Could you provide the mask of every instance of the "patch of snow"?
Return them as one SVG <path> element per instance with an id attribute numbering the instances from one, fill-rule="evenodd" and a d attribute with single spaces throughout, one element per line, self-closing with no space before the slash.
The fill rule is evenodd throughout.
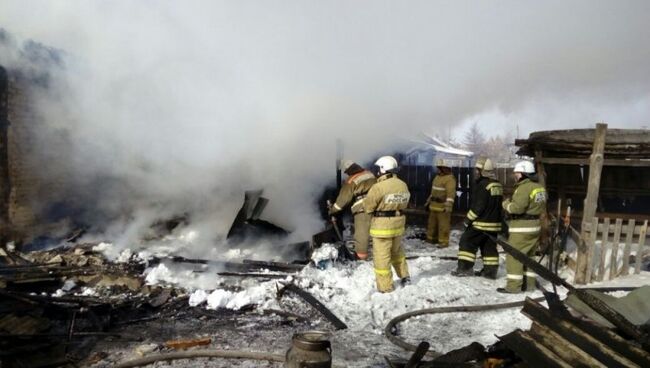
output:
<path id="1" fill-rule="evenodd" d="M 133 255 L 133 254 L 131 250 L 132 249 L 126 248 L 120 254 L 116 261 L 118 263 L 128 263 L 131 259 Z"/>
<path id="2" fill-rule="evenodd" d="M 52 297 L 62 297 L 66 295 L 66 291 L 65 293 L 62 289 L 57 289 L 55 293 L 52 294 Z"/>
<path id="3" fill-rule="evenodd" d="M 98 295 L 97 291 L 93 288 L 89 287 L 82 287 L 82 291 L 80 295 L 85 296 L 96 296 Z"/>
<path id="4" fill-rule="evenodd" d="M 113 247 L 113 244 L 111 243 L 102 242 L 92 248 L 92 251 L 99 252 L 105 252 Z"/>
<path id="5" fill-rule="evenodd" d="M 314 250 L 312 254 L 311 260 L 312 260 L 314 264 L 318 265 L 320 261 L 336 260 L 338 257 L 338 249 L 332 244 L 327 243 L 323 243 L 321 247 Z"/>
<path id="6" fill-rule="evenodd" d="M 208 296 L 208 294 L 203 290 L 199 289 L 192 293 L 189 298 L 189 305 L 193 307 L 197 306 L 203 303 L 207 300 Z"/>
<path id="7" fill-rule="evenodd" d="M 222 308 L 226 307 L 226 306 L 232 297 L 233 293 L 222 289 L 218 289 L 213 291 L 207 298 L 208 309 L 213 309 Z"/>
<path id="8" fill-rule="evenodd" d="M 155 267 L 147 270 L 145 279 L 146 283 L 150 285 L 159 283 L 164 282 L 169 282 L 173 283 L 174 279 L 171 272 L 165 264 L 161 263 Z"/>

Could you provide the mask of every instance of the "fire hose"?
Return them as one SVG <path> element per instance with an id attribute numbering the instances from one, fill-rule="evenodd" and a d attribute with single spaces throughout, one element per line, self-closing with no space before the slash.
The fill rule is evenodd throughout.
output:
<path id="1" fill-rule="evenodd" d="M 491 235 L 486 233 L 490 237 L 499 244 L 514 258 L 536 272 L 540 276 L 554 284 L 563 286 L 625 333 L 641 342 L 642 346 L 647 349 L 648 345 L 648 338 L 646 334 L 628 321 L 621 315 L 599 299 L 588 293 L 587 290 L 610 291 L 624 290 L 628 291 L 634 288 L 629 287 L 597 288 L 576 288 L 537 262 L 531 259 L 508 243 Z M 393 318 L 384 329 L 384 333 L 390 342 L 408 351 L 416 351 L 417 346 L 409 343 L 397 336 L 397 324 L 413 317 L 422 315 L 461 312 L 472 312 L 494 310 L 523 306 L 526 301 L 508 302 L 509 303 L 466 306 L 453 306 L 422 309 L 408 312 Z M 426 354 L 433 357 L 439 357 L 441 353 L 434 351 L 430 351 Z M 546 297 L 540 297 L 532 300 L 541 301 Z"/>
<path id="2" fill-rule="evenodd" d="M 199 351 L 191 351 L 167 353 L 167 354 L 154 355 L 132 360 L 116 365 L 116 368 L 130 368 L 143 366 L 162 361 L 169 361 L 183 359 L 206 358 L 242 359 L 247 360 L 254 360 L 278 362 L 285 362 L 285 355 L 281 354 L 275 354 L 264 352 L 255 352 L 236 350 L 201 350 Z"/>

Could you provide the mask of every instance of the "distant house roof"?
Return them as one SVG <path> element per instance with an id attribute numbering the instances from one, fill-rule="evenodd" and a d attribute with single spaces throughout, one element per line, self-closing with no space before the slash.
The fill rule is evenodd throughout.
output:
<path id="1" fill-rule="evenodd" d="M 420 133 L 420 137 L 413 139 L 407 140 L 415 144 L 405 153 L 409 154 L 418 151 L 427 150 L 432 149 L 438 153 L 442 153 L 455 156 L 471 157 L 475 154 L 473 152 L 454 147 L 437 137 L 429 136 L 423 133 Z"/>

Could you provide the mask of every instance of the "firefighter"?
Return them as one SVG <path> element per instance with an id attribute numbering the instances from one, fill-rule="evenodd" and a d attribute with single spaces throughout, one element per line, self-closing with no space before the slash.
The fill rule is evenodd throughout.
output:
<path id="1" fill-rule="evenodd" d="M 451 222 L 451 215 L 456 194 L 456 180 L 452 173 L 451 169 L 444 159 L 437 159 L 436 164 L 438 172 L 432 183 L 432 187 L 430 195 L 425 203 L 429 210 L 428 224 L 426 237 L 428 242 L 432 244 L 437 244 L 438 249 L 448 247 Z"/>
<path id="2" fill-rule="evenodd" d="M 399 179 L 395 173 L 398 166 L 397 161 L 392 156 L 383 156 L 376 161 L 380 175 L 375 185 L 370 189 L 364 202 L 364 209 L 367 214 L 372 214 L 370 230 L 370 235 L 373 239 L 373 251 L 374 269 L 378 291 L 385 293 L 393 291 L 393 277 L 391 264 L 401 281 L 402 286 L 411 282 L 404 252 L 401 245 L 401 239 L 404 232 L 406 219 L 401 211 L 407 207 L 410 197 L 410 193 L 405 182 Z"/>
<path id="3" fill-rule="evenodd" d="M 348 177 L 341 189 L 334 204 L 329 208 L 329 216 L 334 215 L 340 212 L 350 203 L 354 221 L 354 248 L 356 255 L 359 260 L 367 260 L 368 255 L 369 232 L 371 216 L 364 212 L 363 203 L 368 191 L 376 182 L 376 178 L 374 174 L 354 162 L 350 160 L 342 160 L 340 168 Z"/>
<path id="4" fill-rule="evenodd" d="M 502 184 L 497 181 L 492 160 L 482 157 L 477 160 L 475 166 L 475 173 L 476 179 L 472 188 L 471 205 L 464 221 L 465 230 L 460 239 L 458 257 L 458 265 L 456 270 L 451 273 L 455 276 L 481 276 L 496 280 L 499 263 L 498 253 L 496 243 L 489 235 L 495 238 L 501 230 L 503 190 Z M 473 269 L 478 248 L 480 249 L 483 260 L 483 269 L 475 273 Z"/>
<path id="5" fill-rule="evenodd" d="M 508 218 L 508 225 L 509 233 L 508 242 L 517 249 L 530 257 L 534 256 L 541 232 L 541 224 L 540 215 L 546 211 L 547 194 L 545 188 L 540 184 L 533 180 L 535 171 L 533 164 L 529 161 L 521 161 L 516 164 L 513 170 L 516 182 L 512 199 L 506 199 L 502 204 Z M 526 269 L 523 265 L 508 254 L 506 260 L 507 282 L 505 288 L 498 288 L 497 292 L 508 293 L 516 293 L 535 290 L 536 273 Z"/>

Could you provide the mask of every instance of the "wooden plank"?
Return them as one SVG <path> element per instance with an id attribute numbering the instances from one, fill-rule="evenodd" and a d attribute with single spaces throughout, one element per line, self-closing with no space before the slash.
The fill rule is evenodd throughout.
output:
<path id="1" fill-rule="evenodd" d="M 618 353 L 642 367 L 646 367 L 650 366 L 650 353 L 646 351 L 636 344 L 620 336 L 612 330 L 605 328 L 600 325 L 588 320 L 576 319 L 572 319 L 571 323 L 578 328 L 601 342 L 611 348 Z"/>
<path id="2" fill-rule="evenodd" d="M 592 153 L 590 159 L 590 166 L 587 193 L 584 203 L 583 216 L 582 223 L 581 244 L 579 244 L 577 261 L 578 265 L 575 277 L 574 282 L 578 284 L 583 284 L 587 282 L 587 266 L 587 254 L 589 251 L 584 245 L 586 238 L 585 225 L 594 218 L 596 211 L 600 185 L 602 168 L 604 157 L 605 138 L 607 130 L 607 124 L 596 124 L 595 137 L 593 143 Z"/>
<path id="3" fill-rule="evenodd" d="M 634 367 L 639 366 L 616 349 L 607 345 L 590 334 L 582 330 L 567 320 L 558 318 L 547 309 L 537 302 L 527 298 L 522 313 L 538 324 L 545 326 L 564 338 L 569 341 L 578 348 L 582 350 L 603 364 L 609 367 Z"/>
<path id="4" fill-rule="evenodd" d="M 647 219 L 641 227 L 641 228 L 637 250 L 635 260 L 635 274 L 639 274 L 642 261 L 643 247 L 644 247 L 647 230 L 648 223 Z"/>
<path id="5" fill-rule="evenodd" d="M 291 292 L 299 296 L 313 307 L 323 315 L 327 319 L 332 323 L 337 330 L 347 329 L 347 325 L 342 321 L 335 315 L 324 305 L 317 299 L 312 295 L 306 291 L 293 284 L 289 284 L 281 290 L 286 290 Z"/>
<path id="6" fill-rule="evenodd" d="M 588 234 L 590 235 L 588 240 L 585 241 L 587 248 L 587 255 L 586 259 L 587 265 L 586 273 L 584 281 L 586 283 L 590 283 L 592 279 L 594 265 L 593 264 L 595 245 L 598 233 L 597 231 L 590 231 Z M 599 219 L 596 217 L 592 218 L 593 223 L 598 223 Z M 598 229 L 597 225 L 595 228 Z"/>
<path id="7" fill-rule="evenodd" d="M 533 322 L 529 335 L 557 355 L 564 361 L 576 368 L 581 367 L 606 367 L 606 366 L 574 345 L 572 343 L 553 331 L 551 329 L 536 322 Z"/>
<path id="8" fill-rule="evenodd" d="M 626 239 L 625 246 L 623 254 L 623 264 L 621 269 L 620 274 L 624 276 L 629 274 L 629 258 L 630 258 L 632 242 L 635 230 L 635 219 L 630 219 L 627 226 L 626 233 Z"/>
<path id="9" fill-rule="evenodd" d="M 612 166 L 635 167 L 650 167 L 650 160 L 642 159 L 632 159 L 628 160 L 616 159 L 605 159 L 603 162 L 603 166 Z M 551 165 L 555 164 L 564 165 L 581 165 L 586 166 L 590 164 L 589 159 L 585 158 L 557 158 L 545 157 L 540 161 L 544 164 L 548 164 Z"/>
<path id="10" fill-rule="evenodd" d="M 616 219 L 614 235 L 612 245 L 612 249 L 610 257 L 610 265 L 609 280 L 613 280 L 617 274 L 618 255 L 620 238 L 623 219 Z"/>
<path id="11" fill-rule="evenodd" d="M 572 366 L 564 361 L 554 353 L 541 344 L 537 343 L 534 339 L 524 332 L 518 329 L 506 335 L 499 337 L 498 338 L 506 344 L 506 346 L 515 352 L 517 356 L 524 360 L 526 367 L 553 368 L 571 368 Z"/>
<path id="12" fill-rule="evenodd" d="M 600 251 L 599 258 L 600 258 L 597 277 L 597 281 L 603 281 L 604 277 L 605 270 L 606 256 L 607 254 L 609 231 L 603 231 L 602 234 Z M 604 229 L 609 229 L 610 222 L 610 218 L 604 218 Z"/>
<path id="13" fill-rule="evenodd" d="M 598 226 L 598 232 L 603 232 L 607 230 L 610 233 L 613 233 L 615 230 L 615 225 L 610 223 L 610 225 L 608 229 L 606 229 L 603 223 L 599 223 Z M 633 235 L 637 235 L 636 236 L 640 235 L 641 226 L 636 226 L 638 227 L 633 227 Z M 623 225 L 621 229 L 622 234 L 623 233 L 627 233 L 628 231 L 628 225 Z M 591 223 L 588 223 L 586 229 L 587 231 L 591 231 Z"/>

